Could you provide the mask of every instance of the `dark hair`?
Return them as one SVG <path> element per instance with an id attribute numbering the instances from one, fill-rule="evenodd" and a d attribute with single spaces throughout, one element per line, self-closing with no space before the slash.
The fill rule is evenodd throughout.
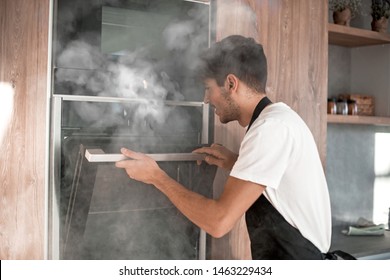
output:
<path id="1" fill-rule="evenodd" d="M 204 51 L 201 56 L 201 61 L 199 65 L 198 72 L 199 76 L 203 79 L 210 78 L 215 79 L 219 86 L 223 86 L 226 78 L 228 74 L 234 74 L 251 88 L 260 92 L 265 92 L 267 77 L 267 62 L 262 45 L 256 43 L 253 38 L 248 38 L 238 35 L 232 35 L 216 43 L 210 48 Z"/>

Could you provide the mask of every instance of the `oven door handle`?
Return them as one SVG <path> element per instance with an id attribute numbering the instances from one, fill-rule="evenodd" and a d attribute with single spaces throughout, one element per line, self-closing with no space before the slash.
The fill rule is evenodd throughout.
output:
<path id="1" fill-rule="evenodd" d="M 129 159 L 122 154 L 118 154 L 106 153 L 101 149 L 86 149 L 85 153 L 85 157 L 89 162 L 102 163 L 116 162 L 119 161 Z M 168 162 L 177 161 L 193 161 L 204 160 L 205 154 L 187 153 L 156 153 L 154 154 L 145 154 L 150 157 L 156 161 L 170 161 Z"/>

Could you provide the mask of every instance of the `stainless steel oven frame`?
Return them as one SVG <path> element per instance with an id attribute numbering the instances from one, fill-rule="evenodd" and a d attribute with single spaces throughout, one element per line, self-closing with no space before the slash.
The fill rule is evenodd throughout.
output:
<path id="1" fill-rule="evenodd" d="M 49 66 L 48 88 L 50 89 L 48 106 L 50 109 L 50 119 L 48 148 L 49 152 L 48 162 L 47 195 L 46 209 L 47 213 L 46 228 L 46 248 L 45 253 L 47 259 L 60 259 L 60 192 L 61 178 L 62 112 L 64 102 L 100 102 L 127 103 L 142 102 L 142 100 L 116 97 L 90 96 L 86 96 L 63 94 L 58 94 L 54 88 L 54 72 L 57 65 L 55 65 L 56 45 L 54 42 L 58 39 L 58 35 L 56 31 L 58 12 L 58 5 L 57 0 L 50 0 L 51 7 L 49 48 L 51 49 L 48 68 Z M 202 102 L 188 101 L 165 101 L 166 106 L 181 106 L 198 107 L 202 108 L 202 126 L 198 144 L 209 144 L 211 138 L 209 134 L 211 130 L 209 125 L 212 118 L 209 105 Z M 213 19 L 213 13 L 215 5 L 214 0 L 182 0 L 185 1 L 208 5 L 210 6 L 209 13 L 209 46 L 211 41 L 215 40 L 215 33 Z M 200 229 L 198 259 L 206 259 L 206 233 Z M 183 156 L 188 160 L 196 160 L 197 158 L 192 155 L 175 154 L 173 157 L 178 157 L 183 161 Z M 159 154 L 160 159 L 172 159 L 172 154 Z M 121 155 L 109 155 L 110 160 L 112 160 L 112 156 L 117 157 Z M 107 157 L 106 153 L 103 157 Z M 106 158 L 101 161 L 106 161 Z"/>

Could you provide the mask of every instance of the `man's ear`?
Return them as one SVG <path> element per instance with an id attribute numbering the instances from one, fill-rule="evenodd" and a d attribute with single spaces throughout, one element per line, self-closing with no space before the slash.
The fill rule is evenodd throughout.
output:
<path id="1" fill-rule="evenodd" d="M 228 74 L 226 79 L 227 83 L 227 88 L 230 90 L 236 90 L 238 85 L 238 78 L 233 74 Z"/>

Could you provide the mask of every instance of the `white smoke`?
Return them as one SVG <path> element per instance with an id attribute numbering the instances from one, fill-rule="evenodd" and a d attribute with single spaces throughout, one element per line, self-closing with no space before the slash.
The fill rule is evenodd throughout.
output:
<path id="1" fill-rule="evenodd" d="M 132 107 L 136 121 L 132 121 L 128 126 L 133 126 L 134 130 L 139 129 L 138 123 L 143 123 L 147 120 L 159 124 L 164 123 L 170 113 L 171 109 L 163 104 L 166 99 L 180 101 L 187 100 L 189 96 L 201 96 L 198 82 L 181 70 L 192 71 L 197 65 L 197 60 L 199 53 L 207 44 L 208 37 L 204 33 L 201 22 L 208 21 L 208 14 L 198 12 L 196 8 L 188 12 L 195 18 L 188 20 L 174 20 L 162 31 L 162 46 L 170 56 L 159 60 L 151 59 L 151 55 L 146 48 L 140 48 L 136 50 L 122 50 L 116 60 L 109 55 L 103 54 L 100 47 L 83 40 L 72 41 L 62 48 L 61 53 L 57 56 L 56 83 L 62 85 L 60 94 L 68 94 L 123 97 L 139 100 L 139 106 Z M 101 104 L 75 104 L 78 116 L 89 122 L 95 121 L 95 125 L 99 125 L 101 121 Z M 178 122 L 175 127 L 183 127 L 187 125 L 183 118 L 175 118 Z M 113 124 L 117 121 L 112 117 Z M 110 118 L 105 116 L 105 121 Z"/>

